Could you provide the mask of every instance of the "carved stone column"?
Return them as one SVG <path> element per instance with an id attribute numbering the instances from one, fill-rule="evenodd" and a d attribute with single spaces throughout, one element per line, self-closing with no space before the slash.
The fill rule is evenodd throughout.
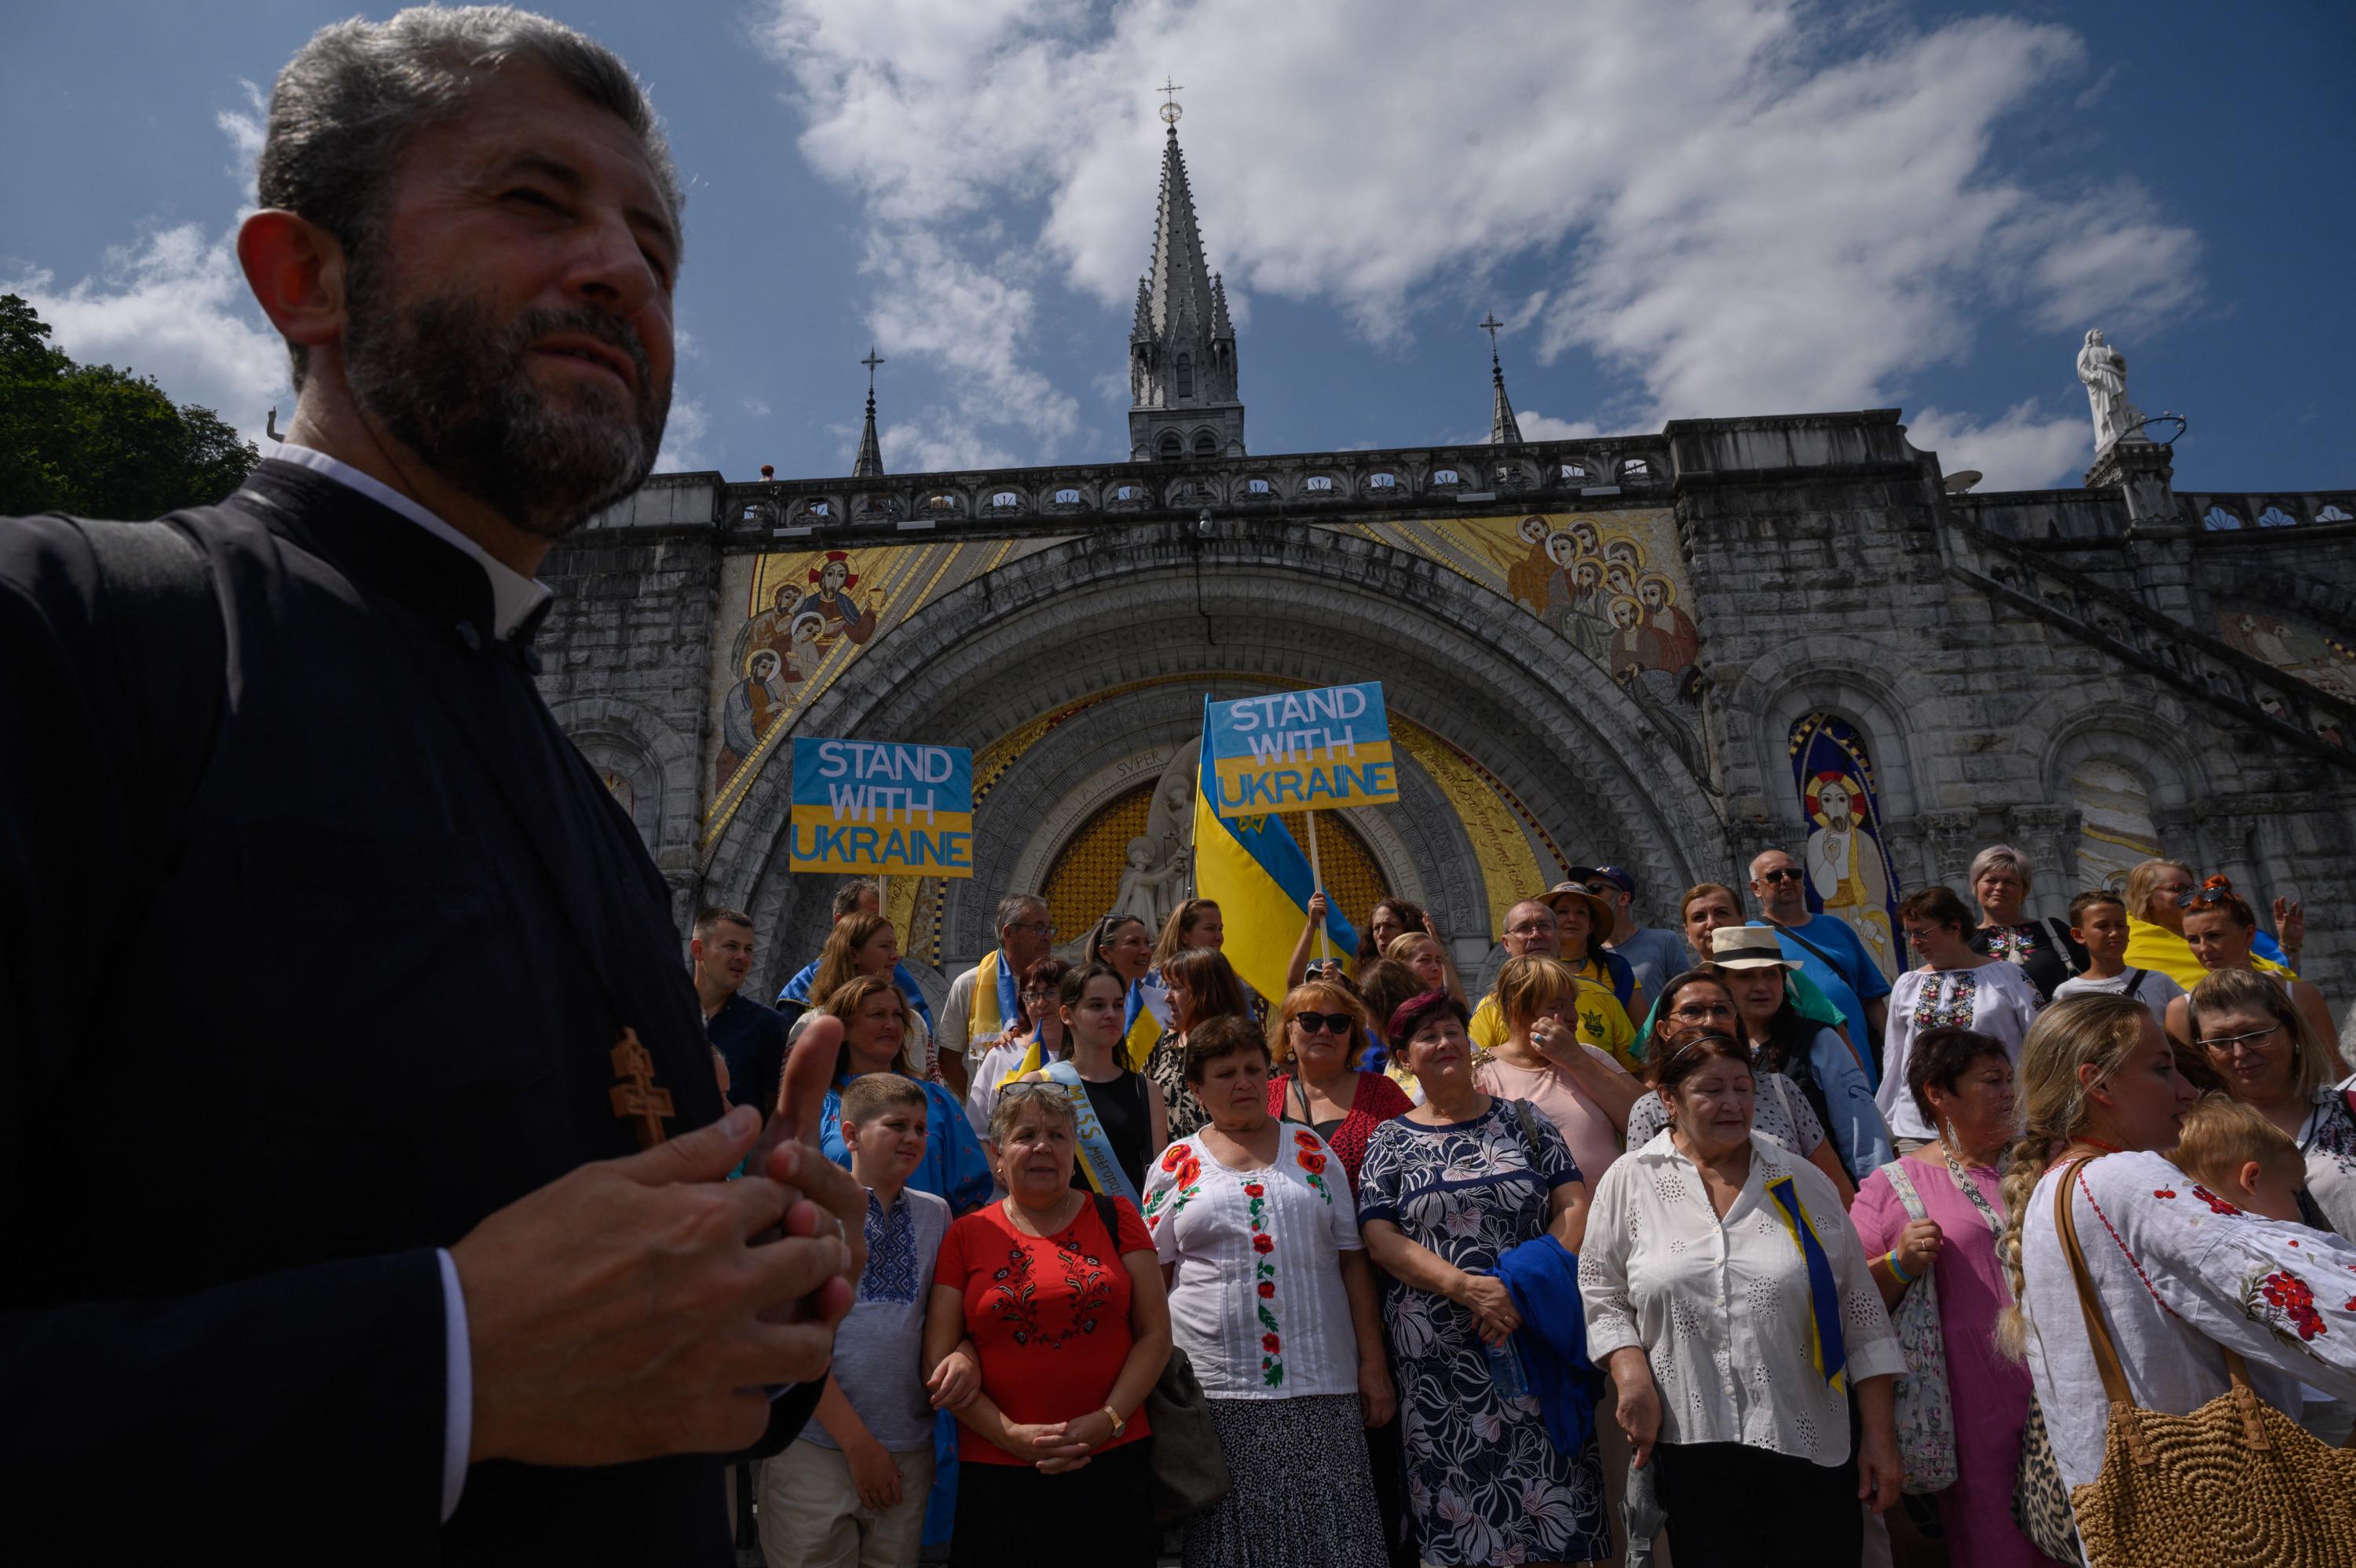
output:
<path id="1" fill-rule="evenodd" d="M 2023 805 L 2008 809 L 2008 841 L 2029 859 L 2037 875 L 2028 911 L 2033 916 L 2065 914 L 2069 901 L 2082 886 L 2076 874 L 2077 843 L 2081 815 L 2074 806 L 2063 805 Z"/>

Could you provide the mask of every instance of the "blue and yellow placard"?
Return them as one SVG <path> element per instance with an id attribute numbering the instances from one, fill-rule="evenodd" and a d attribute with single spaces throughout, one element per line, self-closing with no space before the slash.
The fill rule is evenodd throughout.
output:
<path id="1" fill-rule="evenodd" d="M 792 870 L 848 871 L 951 878 L 972 878 L 972 767 L 969 749 L 915 744 L 797 737 L 793 743 L 793 786 L 789 832 L 789 863 Z"/>
<path id="2" fill-rule="evenodd" d="M 1381 686 L 1371 682 L 1209 703 L 1208 741 L 1217 797 L 1214 807 L 1222 817 L 1376 805 L 1398 800 L 1398 780 Z"/>

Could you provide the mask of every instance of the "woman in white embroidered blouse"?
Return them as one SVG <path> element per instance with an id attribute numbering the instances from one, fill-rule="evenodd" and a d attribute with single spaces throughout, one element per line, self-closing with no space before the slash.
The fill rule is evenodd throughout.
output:
<path id="1" fill-rule="evenodd" d="M 1905 1147 L 1932 1140 L 1937 1134 L 1914 1104 L 1908 1087 L 1907 1061 L 1913 1035 L 1933 1027 L 1951 1026 L 1987 1034 L 2001 1040 L 2017 1064 L 2023 1039 L 2040 1005 L 2036 988 L 2019 965 L 1973 952 L 1967 942 L 1973 924 L 1970 913 L 1954 891 L 1936 885 L 1912 892 L 1901 901 L 1899 915 L 1905 936 L 1925 965 L 1897 976 L 1889 1001 L 1884 1064 L 1876 1101 L 1892 1136 Z"/>
<path id="2" fill-rule="evenodd" d="M 1228 1568 L 1271 1561 L 1318 1568 L 1383 1568 L 1386 1539 L 1362 1430 L 1388 1421 L 1394 1405 L 1374 1289 L 1342 1165 L 1314 1131 L 1280 1122 L 1268 1112 L 1269 1053 L 1264 1035 L 1246 1019 L 1220 1016 L 1190 1030 L 1184 1061 L 1185 1081 L 1210 1124 L 1163 1151 L 1149 1180 L 1143 1212 L 1168 1279 L 1174 1342 L 1186 1351 L 1200 1381 L 1234 1483 L 1226 1499 L 1186 1523 L 1184 1559 L 1190 1568 Z"/>
<path id="3" fill-rule="evenodd" d="M 1671 1111 L 1670 1127 L 1615 1164 L 1598 1186 L 1579 1269 L 1591 1359 L 1610 1371 L 1637 1468 L 1655 1462 L 1672 1552 L 1680 1568 L 1723 1563 L 1813 1564 L 1858 1562 L 1863 1545 L 1859 1498 L 1877 1514 L 1895 1503 L 1901 1474 L 1894 1432 L 1892 1384 L 1905 1361 L 1855 1233 L 1827 1178 L 1779 1145 L 1751 1135 L 1753 1084 L 1746 1047 L 1728 1033 L 1704 1027 L 1673 1036 L 1655 1068 L 1657 1091 Z M 1861 1428 L 1857 1459 L 1850 1460 L 1848 1391 L 1854 1385 Z"/>
<path id="4" fill-rule="evenodd" d="M 2356 1399 L 2356 1248 L 2326 1232 L 2249 1216 L 2185 1177 L 2158 1151 L 2173 1147 L 2196 1093 L 2177 1070 L 2168 1037 L 2138 999 L 2087 993 L 2054 1002 L 2032 1028 L 2020 1058 L 2027 1125 L 2002 1184 L 2009 1222 L 2002 1251 L 2019 1306 L 2000 1327 L 2008 1349 L 2026 1356 L 2063 1486 L 2073 1488 L 2100 1478 L 2110 1410 L 2054 1218 L 2056 1185 L 2080 1157 L 2094 1157 L 2072 1176 L 2072 1217 L 2096 1296 L 2136 1404 L 2159 1413 L 2187 1414 L 2228 1390 L 2223 1348 L 2242 1355 L 2257 1395 L 2297 1418 L 2303 1382 L 2336 1400 Z"/>

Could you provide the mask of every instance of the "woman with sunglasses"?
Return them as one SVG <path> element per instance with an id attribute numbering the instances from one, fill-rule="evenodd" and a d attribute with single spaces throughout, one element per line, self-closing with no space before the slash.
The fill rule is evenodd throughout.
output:
<path id="1" fill-rule="evenodd" d="M 2356 1239 L 2356 1121 L 2329 1047 L 2273 977 L 2244 968 L 2218 968 L 2169 1008 L 2233 1098 L 2250 1105 L 2297 1143 L 2307 1167 L 2311 1224 L 2323 1222 L 2342 1236 Z"/>
<path id="2" fill-rule="evenodd" d="M 2258 967 L 2253 953 L 2257 923 L 2250 905 L 2233 891 L 2230 880 L 2217 875 L 2179 898 L 2181 934 L 2207 976 L 2228 971 L 2255 972 Z M 2276 971 L 2268 973 L 2269 981 L 2281 987 L 2288 1000 L 2318 1040 L 2326 1042 L 2327 1059 L 2337 1072 L 2345 1071 L 2336 1049 L 2337 1031 L 2328 1005 L 2317 987 Z M 2170 1002 L 2165 1023 L 2171 1036 L 2181 1040 L 2194 1038 L 2186 997 Z"/>
<path id="3" fill-rule="evenodd" d="M 1053 955 L 1037 960 L 1019 976 L 1016 1016 L 994 1040 L 974 1042 L 967 1110 L 978 1136 L 985 1137 L 1001 1081 L 1014 1072 L 1035 1045 L 1041 1063 L 1055 1061 L 1067 1052 L 1067 1038 L 1060 1008 L 1060 985 L 1073 965 Z"/>
<path id="4" fill-rule="evenodd" d="M 1357 1071 L 1368 1017 L 1358 997 L 1339 981 L 1318 979 L 1301 984 L 1287 994 L 1267 1032 L 1269 1051 L 1278 1072 L 1268 1082 L 1268 1114 L 1312 1128 L 1340 1160 L 1355 1197 L 1369 1136 L 1376 1125 L 1412 1108 L 1410 1097 L 1386 1075 Z"/>
<path id="5" fill-rule="evenodd" d="M 2124 896 L 2128 914 L 2129 941 L 2123 959 L 2126 966 L 2163 973 L 2186 991 L 2198 985 L 2207 970 L 2184 935 L 2184 914 L 2204 891 L 2195 870 L 2182 862 L 2157 858 L 2139 862 L 2128 874 Z M 2296 965 L 2304 937 L 2304 907 L 2297 901 L 2277 898 L 2272 905 L 2280 942 L 2258 931 L 2252 935 L 2253 965 L 2262 970 L 2287 972 Z"/>

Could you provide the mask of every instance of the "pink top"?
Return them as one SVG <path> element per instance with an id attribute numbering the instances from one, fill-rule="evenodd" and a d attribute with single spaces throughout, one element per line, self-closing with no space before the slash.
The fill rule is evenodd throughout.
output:
<path id="1" fill-rule="evenodd" d="M 1483 1092 L 1505 1099 L 1526 1099 L 1561 1131 L 1590 1195 L 1606 1169 L 1622 1153 L 1621 1127 L 1575 1084 L 1552 1067 L 1528 1070 L 1490 1056 L 1474 1068 L 1473 1081 Z M 1616 1072 L 1622 1072 L 1609 1053 L 1594 1046 L 1581 1044 L 1590 1056 Z"/>

